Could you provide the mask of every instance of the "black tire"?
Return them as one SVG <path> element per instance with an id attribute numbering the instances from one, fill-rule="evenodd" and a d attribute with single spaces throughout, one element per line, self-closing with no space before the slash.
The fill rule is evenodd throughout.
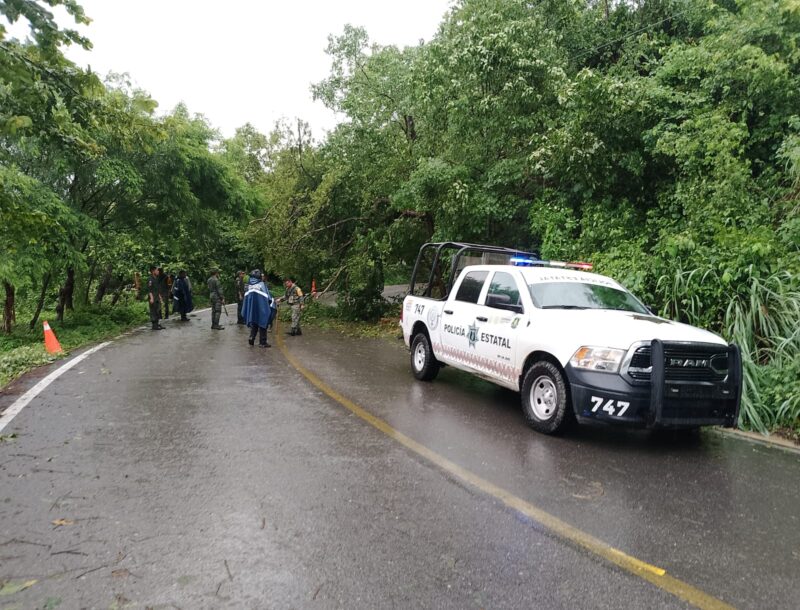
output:
<path id="1" fill-rule="evenodd" d="M 533 364 L 525 373 L 521 391 L 521 398 L 523 413 L 528 425 L 537 431 L 547 434 L 557 434 L 562 433 L 575 421 L 570 399 L 569 388 L 559 368 L 549 361 L 540 361 Z"/>
<path id="2" fill-rule="evenodd" d="M 411 367 L 414 375 L 418 380 L 425 381 L 432 381 L 437 375 L 441 365 L 435 357 L 428 336 L 423 332 L 419 332 L 413 338 L 411 344 Z"/>

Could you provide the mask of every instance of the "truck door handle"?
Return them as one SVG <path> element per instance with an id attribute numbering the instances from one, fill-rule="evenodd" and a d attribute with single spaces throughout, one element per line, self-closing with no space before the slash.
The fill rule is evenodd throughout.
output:
<path id="1" fill-rule="evenodd" d="M 489 318 L 481 316 L 477 316 L 476 319 L 476 320 L 484 322 L 487 322 Z"/>
<path id="2" fill-rule="evenodd" d="M 451 310 L 444 310 L 444 313 L 449 315 L 453 314 L 453 311 Z"/>

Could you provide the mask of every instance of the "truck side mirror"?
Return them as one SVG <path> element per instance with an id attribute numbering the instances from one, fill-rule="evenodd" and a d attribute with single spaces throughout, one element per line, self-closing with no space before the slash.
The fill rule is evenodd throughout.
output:
<path id="1" fill-rule="evenodd" d="M 511 303 L 511 297 L 505 294 L 487 294 L 485 305 L 490 307 L 518 313 L 522 313 L 523 309 L 522 305 Z"/>

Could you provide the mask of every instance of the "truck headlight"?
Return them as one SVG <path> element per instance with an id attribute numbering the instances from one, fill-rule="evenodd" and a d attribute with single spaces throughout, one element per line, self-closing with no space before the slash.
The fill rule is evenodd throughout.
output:
<path id="1" fill-rule="evenodd" d="M 603 347 L 582 346 L 577 350 L 570 360 L 570 364 L 575 368 L 603 372 L 617 372 L 625 355 L 625 350 Z"/>

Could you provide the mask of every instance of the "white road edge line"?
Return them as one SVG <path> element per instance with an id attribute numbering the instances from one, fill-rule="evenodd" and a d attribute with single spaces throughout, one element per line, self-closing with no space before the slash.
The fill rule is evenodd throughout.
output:
<path id="1" fill-rule="evenodd" d="M 51 383 L 61 375 L 89 356 L 108 345 L 115 340 L 133 334 L 133 330 L 122 334 L 112 340 L 104 342 L 91 348 L 85 352 L 71 360 L 52 372 L 30 389 L 13 403 L 10 407 L 5 410 L 0 418 L 0 434 L 13 419 L 20 412 L 40 393 Z M 195 310 L 195 313 L 202 313 L 211 309 L 210 307 L 199 310 Z M 147 328 L 146 324 L 144 326 L 138 328 Z"/>
<path id="2" fill-rule="evenodd" d="M 56 379 L 64 373 L 94 353 L 111 343 L 111 341 L 107 341 L 89 349 L 66 363 L 49 374 L 26 392 L 11 405 L 0 417 L 0 433 L 12 420 L 18 414 L 40 393 Z"/>

